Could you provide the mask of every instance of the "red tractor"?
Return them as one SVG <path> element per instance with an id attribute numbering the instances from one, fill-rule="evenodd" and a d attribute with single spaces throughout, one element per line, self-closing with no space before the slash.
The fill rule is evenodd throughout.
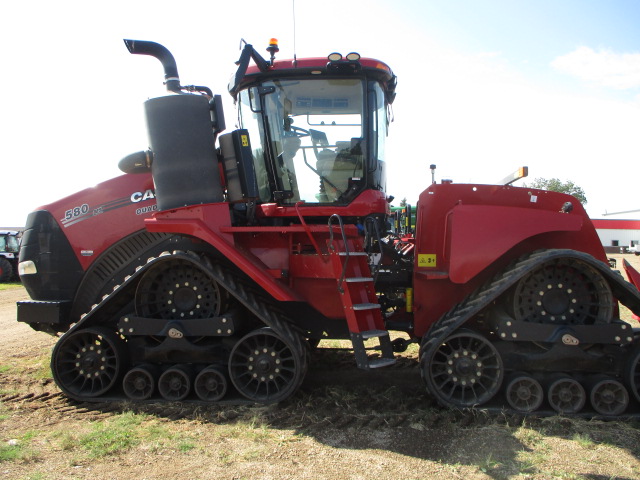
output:
<path id="1" fill-rule="evenodd" d="M 126 174 L 30 213 L 20 255 L 21 278 L 33 301 L 18 303 L 18 320 L 51 334 L 63 333 L 53 350 L 51 364 L 54 379 L 64 394 L 79 401 L 103 401 L 117 398 L 218 401 L 226 397 L 264 403 L 281 401 L 292 395 L 303 381 L 313 346 L 323 339 L 350 339 L 358 368 L 369 370 L 394 364 L 394 355 L 412 342 L 420 343 L 420 370 L 428 392 L 443 406 L 461 408 L 493 405 L 527 413 L 542 409 L 574 414 L 586 406 L 592 413 L 616 416 L 637 408 L 640 400 L 640 353 L 638 332 L 619 319 L 619 301 L 640 315 L 640 292 L 610 267 L 593 225 L 578 200 L 564 194 L 502 185 L 432 184 L 419 196 L 415 227 L 392 219 L 385 181 L 385 151 L 390 105 L 395 99 L 396 77 L 385 63 L 355 54 L 276 61 L 277 43 L 269 45 L 270 60 L 263 59 L 251 45 L 245 45 L 229 89 L 237 105 L 238 128 L 226 134 L 220 98 L 204 86 L 182 86 L 172 54 L 154 42 L 124 40 L 131 53 L 155 56 L 163 64 L 168 94 L 145 102 L 150 149 L 124 157 L 119 166 Z M 392 330 L 406 335 L 390 337 Z"/>

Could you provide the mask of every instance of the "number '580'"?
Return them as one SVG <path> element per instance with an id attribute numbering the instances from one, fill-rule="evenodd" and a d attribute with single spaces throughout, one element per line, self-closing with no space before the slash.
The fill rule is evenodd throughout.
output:
<path id="1" fill-rule="evenodd" d="M 83 204 L 83 205 L 75 207 L 66 211 L 65 212 L 65 219 L 68 220 L 85 214 L 89 212 L 89 205 L 87 204 Z"/>

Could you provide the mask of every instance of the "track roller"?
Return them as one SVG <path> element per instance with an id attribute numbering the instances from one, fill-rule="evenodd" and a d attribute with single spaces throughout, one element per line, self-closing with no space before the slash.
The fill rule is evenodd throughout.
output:
<path id="1" fill-rule="evenodd" d="M 192 373 L 190 368 L 185 365 L 177 365 L 170 368 L 161 375 L 158 381 L 158 390 L 163 398 L 170 401 L 179 401 L 185 399 L 190 393 L 192 381 Z"/>
<path id="2" fill-rule="evenodd" d="M 538 409 L 541 405 L 544 399 L 544 392 L 542 387 L 536 379 L 524 373 L 518 373 L 511 376 L 506 388 L 505 395 L 510 406 L 515 410 L 521 413 L 529 413 Z"/>
<path id="3" fill-rule="evenodd" d="M 628 406 L 629 402 L 629 396 L 627 390 L 622 383 L 612 378 L 604 377 L 600 377 L 595 380 L 590 393 L 590 401 L 593 408 L 598 414 L 614 416 L 622 414 Z"/>
<path id="4" fill-rule="evenodd" d="M 143 366 L 136 367 L 127 372 L 123 380 L 123 389 L 128 398 L 135 401 L 139 401 L 149 399 L 153 394 L 155 390 L 155 383 L 158 376 L 158 371 L 156 367 L 151 365 L 141 365 Z"/>
<path id="5" fill-rule="evenodd" d="M 569 376 L 563 375 L 554 377 L 549 386 L 547 396 L 550 406 L 556 411 L 562 414 L 573 414 L 579 412 L 584 406 L 586 402 L 586 394 L 585 390 L 579 382 Z"/>
<path id="6" fill-rule="evenodd" d="M 194 389 L 197 396 L 203 401 L 214 402 L 221 400 L 225 395 L 227 391 L 227 379 L 225 375 L 218 367 L 210 366 L 201 371 L 197 376 L 194 383 Z"/>

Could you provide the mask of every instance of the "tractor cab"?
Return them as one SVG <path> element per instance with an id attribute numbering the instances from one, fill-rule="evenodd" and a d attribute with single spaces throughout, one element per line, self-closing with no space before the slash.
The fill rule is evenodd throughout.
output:
<path id="1" fill-rule="evenodd" d="M 385 148 L 391 105 L 395 97 L 396 77 L 385 63 L 352 53 L 343 58 L 340 54 L 296 60 L 276 60 L 277 44 L 274 38 L 268 49 L 272 56 L 268 62 L 249 44 L 245 44 L 229 89 L 238 109 L 237 129 L 219 136 L 226 128 L 220 99 L 204 86 L 181 86 L 175 61 L 167 48 L 153 42 L 124 40 L 130 53 L 150 55 L 160 60 L 164 68 L 168 95 L 151 99 L 145 103 L 150 150 L 131 154 L 120 161 L 120 168 L 127 173 L 152 172 L 158 210 L 163 211 L 195 205 L 225 202 L 231 205 L 233 225 L 288 224 L 291 218 L 314 218 L 323 223 L 334 214 L 350 218 L 387 214 L 390 209 L 386 200 Z M 260 221 L 279 217 L 283 220 Z M 217 139 L 219 148 L 213 146 Z"/>
<path id="2" fill-rule="evenodd" d="M 236 76 L 229 88 L 237 103 L 239 127 L 247 131 L 250 140 L 253 165 L 256 177 L 258 204 L 276 204 L 283 207 L 296 205 L 303 201 L 306 206 L 348 206 L 367 190 L 385 198 L 385 145 L 390 117 L 390 107 L 395 95 L 396 78 L 388 66 L 376 60 L 362 58 L 357 54 L 350 54 L 345 58 L 335 53 L 326 58 L 310 58 L 298 61 L 294 60 L 262 61 L 250 45 L 246 45 Z M 255 65 L 248 66 L 248 56 L 256 60 Z"/>

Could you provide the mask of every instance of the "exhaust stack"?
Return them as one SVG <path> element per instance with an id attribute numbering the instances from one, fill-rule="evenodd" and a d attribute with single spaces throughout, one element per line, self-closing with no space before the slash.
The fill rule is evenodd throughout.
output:
<path id="1" fill-rule="evenodd" d="M 164 70 L 165 80 L 165 84 L 168 91 L 172 92 L 181 93 L 180 81 L 176 63 L 174 57 L 168 49 L 162 45 L 155 42 L 129 39 L 124 39 L 125 45 L 131 54 L 146 55 L 152 56 L 160 61 Z"/>
<path id="2" fill-rule="evenodd" d="M 181 91 L 189 87 L 181 87 L 175 59 L 167 48 L 155 42 L 125 39 L 124 41 L 130 53 L 153 56 L 163 64 L 168 95 L 149 99 L 144 104 L 150 151 L 134 153 L 121 160 L 120 166 L 126 173 L 139 173 L 151 170 L 155 187 L 158 210 L 168 210 L 202 204 L 223 202 L 224 197 L 215 145 L 215 133 L 213 128 L 211 106 L 207 96 L 191 94 Z M 218 126 L 223 124 L 223 118 L 216 120 Z M 219 108 L 216 113 L 223 117 Z M 194 87 L 201 90 L 205 87 Z"/>

